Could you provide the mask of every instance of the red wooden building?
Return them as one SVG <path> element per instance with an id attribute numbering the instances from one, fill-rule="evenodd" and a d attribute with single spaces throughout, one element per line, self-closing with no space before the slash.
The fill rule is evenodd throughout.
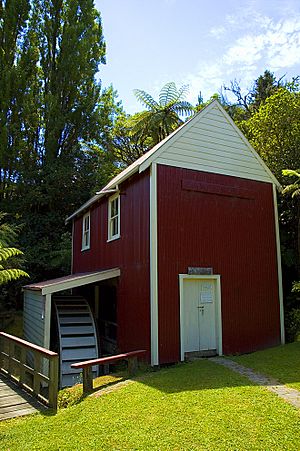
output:
<path id="1" fill-rule="evenodd" d="M 106 352 L 147 349 L 152 365 L 181 361 L 188 352 L 227 354 L 249 352 L 284 342 L 283 314 L 280 257 L 276 195 L 276 188 L 281 189 L 278 182 L 218 102 L 214 101 L 146 154 L 122 172 L 67 220 L 73 222 L 72 277 L 26 287 L 25 293 L 39 292 L 45 296 L 44 345 L 50 346 L 50 327 L 51 295 L 70 287 L 88 300 L 99 333 L 101 346 Z"/>

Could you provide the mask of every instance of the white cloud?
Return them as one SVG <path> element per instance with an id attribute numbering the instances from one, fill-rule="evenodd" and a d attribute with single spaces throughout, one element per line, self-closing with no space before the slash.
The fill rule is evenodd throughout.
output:
<path id="1" fill-rule="evenodd" d="M 275 70 L 279 68 L 290 67 L 298 63 L 300 55 L 300 16 L 291 19 L 283 20 L 276 22 L 269 20 L 264 20 L 264 26 L 256 30 L 256 33 L 250 33 L 238 39 L 227 51 L 224 56 L 223 61 L 226 65 L 241 63 L 240 64 L 252 65 L 263 61 L 265 66 Z"/>
<path id="2" fill-rule="evenodd" d="M 215 26 L 217 27 L 212 27 L 209 31 L 209 32 L 212 36 L 216 38 L 220 38 L 225 34 L 226 30 L 227 29 L 223 26 Z"/>
<path id="3" fill-rule="evenodd" d="M 253 13 L 253 8 L 251 12 L 246 10 L 237 15 L 226 16 L 226 27 L 215 27 L 210 30 L 210 35 L 218 39 L 221 35 L 224 43 L 223 56 L 216 61 L 212 59 L 210 63 L 207 59 L 204 65 L 199 64 L 196 73 L 185 75 L 184 80 L 190 84 L 189 100 L 194 102 L 200 90 L 206 94 L 211 95 L 224 84 L 235 78 L 241 80 L 244 88 L 251 85 L 256 76 L 267 68 L 275 72 L 280 71 L 286 72 L 290 69 L 299 67 L 300 57 L 300 14 L 291 17 L 284 17 L 276 20 L 258 13 Z M 227 35 L 236 35 L 234 42 L 228 43 Z"/>
<path id="4" fill-rule="evenodd" d="M 251 65 L 255 62 L 261 59 L 263 51 L 265 46 L 265 35 L 251 36 L 249 35 L 244 37 L 237 40 L 236 44 L 229 48 L 225 54 L 223 58 L 223 63 L 230 66 L 230 65 L 238 63 L 249 65 Z"/>

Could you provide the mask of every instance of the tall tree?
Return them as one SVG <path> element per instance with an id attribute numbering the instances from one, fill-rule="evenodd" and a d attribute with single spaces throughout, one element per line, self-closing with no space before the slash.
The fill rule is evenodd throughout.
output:
<path id="1" fill-rule="evenodd" d="M 239 81 L 235 79 L 230 82 L 230 86 L 223 85 L 224 91 L 233 95 L 236 102 L 230 103 L 227 99 L 227 103 L 234 107 L 231 112 L 234 119 L 238 121 L 247 119 L 258 110 L 261 105 L 280 88 L 290 86 L 291 88 L 291 83 L 284 82 L 282 77 L 278 79 L 276 77 L 273 73 L 268 70 L 265 70 L 264 74 L 260 75 L 253 83 L 253 86 L 249 89 L 245 91 L 242 88 Z"/>
<path id="2" fill-rule="evenodd" d="M 33 43 L 29 45 L 28 37 L 30 32 L 28 25 L 30 10 L 30 0 L 12 0 L 10 1 L 1 1 L 0 6 L 0 199 L 11 199 L 14 195 L 16 182 L 18 179 L 19 163 L 26 140 L 26 131 L 23 119 L 25 113 L 27 117 L 27 123 L 31 122 L 32 113 L 28 103 L 29 92 L 31 92 L 32 78 L 37 71 L 37 57 Z"/>
<path id="3" fill-rule="evenodd" d="M 292 92 L 285 88 L 279 88 L 273 95 L 269 97 L 249 119 L 239 124 L 253 146 L 264 160 L 272 171 L 280 181 L 284 182 L 282 174 L 282 170 L 286 168 L 295 169 L 300 168 L 300 155 L 299 151 L 300 145 L 300 92 Z"/>
<path id="4" fill-rule="evenodd" d="M 81 203 L 87 199 L 96 182 L 105 183 L 107 175 L 96 175 L 103 158 L 102 142 L 112 126 L 118 109 L 112 87 L 101 91 L 101 83 L 97 77 L 99 66 L 105 62 L 105 46 L 100 15 L 95 9 L 93 0 L 7 0 L 0 3 L 0 56 L 4 62 L 4 66 L 0 65 L 0 106 L 0 123 L 1 127 L 0 142 L 0 181 L 2 208 L 16 214 L 26 225 L 23 231 L 21 243 L 25 247 L 31 273 L 39 278 L 51 276 L 58 263 L 59 254 L 65 261 L 65 253 L 61 253 L 61 248 L 66 246 L 66 230 L 64 224 L 65 217 Z"/>

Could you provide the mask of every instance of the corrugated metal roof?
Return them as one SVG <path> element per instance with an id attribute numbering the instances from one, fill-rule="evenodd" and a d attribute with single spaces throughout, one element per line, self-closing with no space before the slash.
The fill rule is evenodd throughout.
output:
<path id="1" fill-rule="evenodd" d="M 43 295 L 53 293 L 67 289 L 69 289 L 103 280 L 105 280 L 120 276 L 120 269 L 118 268 L 106 269 L 108 270 L 72 274 L 64 277 L 58 278 L 36 283 L 30 284 L 23 287 L 24 291 L 25 290 L 41 291 Z"/>

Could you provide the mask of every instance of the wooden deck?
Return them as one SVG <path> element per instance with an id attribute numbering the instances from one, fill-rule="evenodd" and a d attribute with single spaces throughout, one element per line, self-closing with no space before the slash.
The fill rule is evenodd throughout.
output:
<path id="1" fill-rule="evenodd" d="M 40 411 L 45 411 L 47 408 L 41 404 L 16 385 L 0 374 L 0 421 L 21 416 L 39 412 Z"/>

